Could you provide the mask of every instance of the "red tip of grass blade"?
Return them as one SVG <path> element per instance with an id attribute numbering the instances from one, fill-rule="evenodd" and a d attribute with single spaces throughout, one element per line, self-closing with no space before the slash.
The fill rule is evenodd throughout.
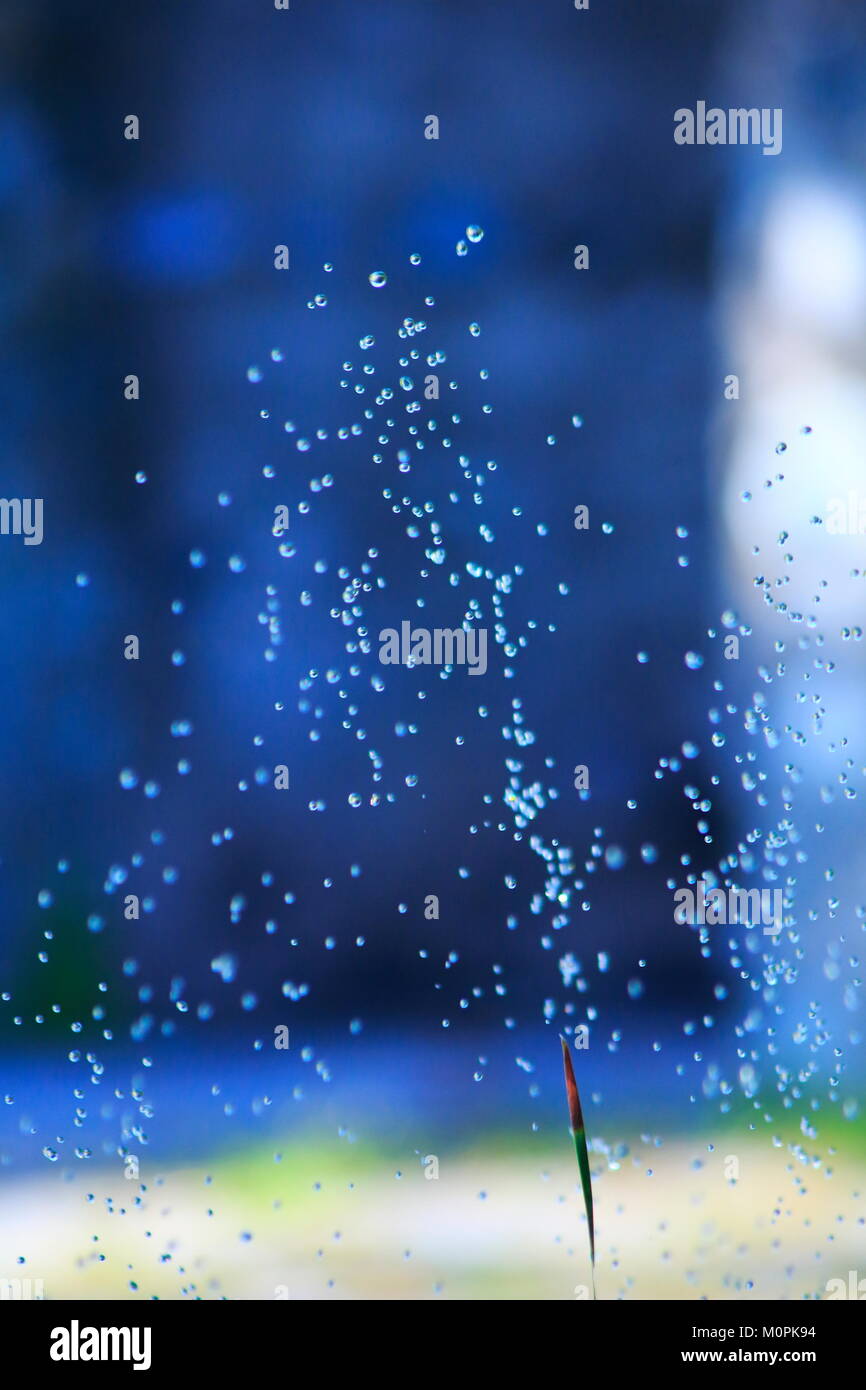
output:
<path id="1" fill-rule="evenodd" d="M 571 1130 L 574 1141 L 586 1213 L 588 1229 L 593 1282 L 593 1295 L 595 1296 L 594 1274 L 595 1258 L 595 1242 L 593 1202 L 590 1170 L 582 1110 L 570 1051 L 566 1039 L 560 1034 L 563 1057 L 563 1064 Z"/>

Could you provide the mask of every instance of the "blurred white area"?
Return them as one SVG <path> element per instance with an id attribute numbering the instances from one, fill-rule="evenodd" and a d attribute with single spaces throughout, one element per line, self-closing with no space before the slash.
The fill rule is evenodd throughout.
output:
<path id="1" fill-rule="evenodd" d="M 852 572 L 866 569 L 866 534 L 833 534 L 833 501 L 847 510 L 851 493 L 866 507 L 866 211 L 862 187 L 812 175 L 782 183 L 768 200 L 752 230 L 751 273 L 724 290 L 725 369 L 740 376 L 740 399 L 723 401 L 721 411 L 726 437 L 723 491 L 723 522 L 729 583 L 739 616 L 755 627 L 754 638 L 743 645 L 758 661 L 777 659 L 771 644 L 781 638 L 791 651 L 799 639 L 823 634 L 826 643 L 814 654 L 837 663 L 837 671 L 820 683 L 827 713 L 824 726 L 828 739 L 846 733 L 859 755 L 866 753 L 863 730 L 866 707 L 866 643 L 844 638 L 842 629 L 866 624 L 866 578 Z M 773 610 L 753 581 L 761 573 L 771 583 L 773 596 L 804 619 L 795 625 Z M 789 705 L 801 683 L 789 679 L 776 688 L 798 728 L 807 715 L 794 719 Z M 798 750 L 803 759 L 820 762 L 826 757 L 826 739 Z M 789 658 L 786 663 L 792 672 L 806 664 Z"/>
<path id="2" fill-rule="evenodd" d="M 855 1017 L 861 1006 L 857 964 L 864 925 L 857 911 L 866 901 L 866 640 L 856 640 L 850 630 L 866 627 L 866 533 L 838 534 L 827 524 L 836 504 L 861 503 L 866 516 L 866 211 L 863 186 L 835 176 L 810 173 L 781 179 L 772 188 L 738 246 L 722 291 L 724 372 L 740 376 L 740 399 L 720 402 L 722 459 L 720 524 L 724 542 L 723 590 L 741 621 L 753 627 L 725 684 L 744 700 L 759 690 L 779 742 L 775 754 L 756 740 L 769 816 L 784 828 L 784 872 L 793 891 L 794 930 L 788 945 L 779 937 L 778 954 L 793 965 L 781 1034 L 784 1057 L 806 1060 L 797 1044 L 814 1033 L 813 1019 L 834 1039 L 849 1084 L 862 1063 Z"/>

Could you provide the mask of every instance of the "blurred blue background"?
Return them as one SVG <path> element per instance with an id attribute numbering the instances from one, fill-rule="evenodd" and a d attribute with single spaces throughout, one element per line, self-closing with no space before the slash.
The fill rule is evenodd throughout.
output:
<path id="1" fill-rule="evenodd" d="M 40 1121 L 0 1134 L 5 1161 L 38 1161 L 64 1094 L 70 1018 L 116 1079 L 156 1059 L 147 1089 L 174 1088 L 150 1126 L 152 1143 L 193 1153 L 223 1143 L 226 1124 L 205 1099 L 213 1074 L 236 1077 L 236 1129 L 285 1127 L 293 1089 L 318 1065 L 339 1099 L 304 1098 L 336 1124 L 364 1121 L 411 1144 L 423 1116 L 467 1133 L 478 1127 L 563 1123 L 555 1031 L 598 1010 L 589 1090 L 617 1110 L 647 1095 L 684 1125 L 706 1078 L 682 1022 L 714 1014 L 713 1054 L 734 1068 L 749 985 L 672 922 L 667 877 L 731 849 L 757 821 L 729 777 L 714 800 L 709 853 L 682 787 L 652 771 L 706 726 L 712 675 L 683 667 L 727 606 L 748 611 L 752 579 L 726 497 L 771 475 L 775 440 L 813 420 L 784 313 L 796 314 L 816 360 L 863 383 L 863 328 L 843 323 L 862 281 L 866 14 L 836 0 L 759 3 L 531 3 L 293 1 L 288 12 L 238 0 L 119 6 L 10 0 L 1 23 L 0 175 L 3 493 L 45 498 L 45 542 L 34 548 L 3 537 L 0 678 L 2 916 L 0 1053 Z M 401 672 L 374 696 L 367 658 L 358 720 L 370 742 L 343 728 L 339 684 L 304 677 L 348 662 L 330 609 L 373 545 L 389 586 L 368 601 L 371 630 L 417 615 L 418 557 L 381 494 L 397 476 L 370 462 L 376 427 L 338 442 L 336 428 L 366 422 L 339 377 L 364 333 L 376 334 L 379 371 L 394 373 L 395 326 L 430 296 L 431 341 L 447 343 L 465 420 L 454 450 L 499 466 L 485 481 L 495 570 L 524 567 L 507 607 L 509 630 L 539 627 L 513 678 L 435 680 L 419 711 L 416 673 Z M 574 846 L 578 877 L 597 828 L 628 853 L 620 872 L 596 874 L 588 914 L 575 898 L 560 924 L 529 906 L 545 875 L 502 804 L 512 697 L 539 738 L 525 765 L 561 793 L 544 811 L 544 840 Z M 697 101 L 784 109 L 784 150 L 679 148 L 672 139 L 673 110 Z M 457 460 L 429 453 L 405 487 L 444 515 L 449 571 L 488 560 Z M 293 1033 L 289 1083 L 253 1046 L 283 1022 Z M 570 951 L 592 982 L 567 1015 L 558 960 Z M 97 1146 L 114 1153 L 123 1106 L 90 1118 Z M 755 421 L 758 380 L 784 391 L 776 417 Z M 270 533 L 275 503 L 290 505 L 289 559 Z M 289 794 L 255 783 L 256 768 L 291 767 Z M 733 409 L 722 397 L 727 372 L 753 386 Z M 268 598 L 278 600 L 282 641 L 268 649 Z M 571 790 L 571 767 L 590 766 L 592 798 Z M 822 197 L 824 235 L 814 256 L 806 232 Z M 430 610 L 453 622 L 444 573 Z M 465 257 L 454 252 L 469 223 L 486 233 Z M 140 922 L 122 920 L 125 892 L 146 902 Z M 702 785 L 722 761 L 709 750 L 695 765 Z M 590 506 L 591 532 L 573 530 L 575 504 Z M 276 1119 L 255 1102 L 272 1075 Z M 127 633 L 140 635 L 141 660 L 122 660 Z M 590 246 L 591 270 L 574 271 L 574 245 Z M 425 895 L 440 896 L 440 921 L 424 921 Z M 126 114 L 139 115 L 141 139 L 122 138 Z M 382 785 L 372 784 L 369 746 L 383 758 Z M 126 374 L 140 377 L 141 400 L 124 400 Z M 853 668 L 850 709 L 862 702 L 862 670 Z M 290 247 L 291 269 L 274 270 L 275 245 Z M 427 114 L 439 115 L 440 139 L 423 139 Z M 234 960 L 227 982 L 210 965 L 225 954 Z M 367 275 L 381 266 L 390 283 L 375 293 Z M 809 284 L 826 318 L 810 325 Z M 419 735 L 400 737 L 395 726 L 418 717 Z M 285 419 L 313 444 L 300 454 Z"/>

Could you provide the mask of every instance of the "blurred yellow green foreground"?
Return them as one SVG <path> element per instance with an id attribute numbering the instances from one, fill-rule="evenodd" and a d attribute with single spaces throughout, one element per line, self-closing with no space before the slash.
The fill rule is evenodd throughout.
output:
<path id="1" fill-rule="evenodd" d="M 586 1229 L 574 1158 L 566 1135 L 556 1152 L 533 1152 L 499 1137 L 453 1157 L 440 1153 L 438 1179 L 428 1180 L 421 1164 L 358 1144 L 311 1143 L 284 1148 L 281 1162 L 260 1149 L 224 1158 L 212 1168 L 188 1166 L 150 1173 L 143 1158 L 139 1182 L 124 1180 L 122 1167 L 87 1169 L 65 1184 L 58 1175 L 5 1179 L 0 1196 L 1 1278 L 43 1279 L 45 1299 L 337 1299 L 584 1300 L 590 1284 Z M 656 1146 L 637 1139 L 617 1170 L 593 1155 L 599 1299 L 825 1299 L 827 1281 L 866 1266 L 864 1172 L 858 1155 L 832 1157 L 816 1168 L 762 1138 L 730 1137 L 711 1151 L 695 1137 Z M 739 1162 L 739 1180 L 729 1183 L 730 1157 Z"/>

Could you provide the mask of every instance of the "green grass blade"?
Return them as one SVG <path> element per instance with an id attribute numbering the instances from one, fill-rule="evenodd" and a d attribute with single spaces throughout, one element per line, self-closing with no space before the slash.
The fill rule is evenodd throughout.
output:
<path id="1" fill-rule="evenodd" d="M 570 1052 L 566 1039 L 561 1036 L 565 1082 L 569 1111 L 571 1132 L 573 1136 L 587 1219 L 593 1283 L 593 1295 L 595 1296 L 594 1274 L 595 1270 L 595 1240 L 593 1200 L 590 1169 L 584 1124 L 579 1095 Z"/>

